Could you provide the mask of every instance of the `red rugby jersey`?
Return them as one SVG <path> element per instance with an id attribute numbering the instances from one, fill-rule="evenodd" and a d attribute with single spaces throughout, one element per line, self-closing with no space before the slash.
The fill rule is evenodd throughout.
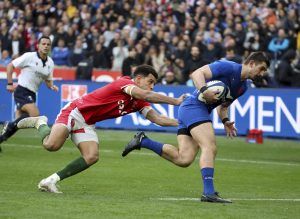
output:
<path id="1" fill-rule="evenodd" d="M 107 85 L 77 99 L 74 102 L 84 118 L 86 123 L 90 125 L 100 121 L 112 118 L 116 118 L 120 116 L 128 114 L 133 112 L 140 111 L 145 107 L 150 106 L 150 103 L 143 100 L 139 100 L 132 97 L 124 92 L 123 89 L 129 85 L 136 85 L 127 75 Z"/>

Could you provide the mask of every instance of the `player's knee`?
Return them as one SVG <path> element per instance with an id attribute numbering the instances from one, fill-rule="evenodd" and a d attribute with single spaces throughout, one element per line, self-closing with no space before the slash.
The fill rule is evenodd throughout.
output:
<path id="1" fill-rule="evenodd" d="M 188 161 L 182 161 L 178 163 L 178 166 L 185 168 L 190 166 L 192 162 Z"/>
<path id="2" fill-rule="evenodd" d="M 205 154 L 207 153 L 212 154 L 215 156 L 217 153 L 217 148 L 215 144 L 205 144 L 205 146 L 204 144 L 202 148 L 201 146 L 202 153 L 206 153 Z"/>
<path id="3" fill-rule="evenodd" d="M 186 158 L 178 157 L 177 162 L 176 164 L 181 167 L 185 168 L 190 166 L 193 162 L 193 159 L 191 158 Z"/>
<path id="4" fill-rule="evenodd" d="M 96 163 L 96 161 L 97 163 L 99 159 L 99 155 L 98 153 L 94 153 L 92 154 L 91 154 L 84 156 L 84 158 L 86 162 L 88 165 L 92 165 Z"/>
<path id="5" fill-rule="evenodd" d="M 60 147 L 53 142 L 44 142 L 43 144 L 45 149 L 52 152 L 56 151 L 60 149 Z"/>

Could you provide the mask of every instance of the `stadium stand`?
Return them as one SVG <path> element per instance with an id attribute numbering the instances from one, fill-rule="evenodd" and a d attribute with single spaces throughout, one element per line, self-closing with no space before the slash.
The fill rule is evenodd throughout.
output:
<path id="1" fill-rule="evenodd" d="M 207 1 L 202 0 L 182 1 L 159 0 L 155 1 L 145 0 L 125 0 L 121 1 L 111 0 L 81 0 L 77 1 L 67 0 L 25 0 L 17 1 L 1 0 L 0 5 L 0 46 L 1 52 L 8 51 L 8 57 L 15 58 L 27 51 L 34 51 L 38 37 L 42 35 L 49 35 L 53 42 L 53 55 L 58 58 L 56 65 L 76 67 L 82 60 L 91 59 L 93 67 L 121 71 L 123 61 L 128 59 L 129 51 L 136 50 L 135 55 L 130 57 L 130 62 L 135 65 L 145 63 L 153 65 L 157 70 L 166 69 L 161 74 L 161 79 L 169 71 L 179 70 L 181 76 L 176 73 L 179 84 L 186 84 L 189 79 L 190 67 L 188 63 L 192 60 L 191 48 L 196 45 L 199 49 L 201 65 L 205 64 L 207 59 L 211 61 L 227 56 L 226 51 L 230 48 L 235 56 L 242 59 L 253 51 L 261 50 L 268 51 L 273 60 L 270 74 L 273 80 L 276 69 L 285 53 L 292 50 L 297 53 L 291 64 L 295 77 L 299 75 L 300 25 L 300 4 L 298 0 L 283 1 L 267 0 L 269 1 L 231 0 L 221 1 L 217 0 Z M 171 59 L 172 69 L 164 68 L 164 59 L 171 54 L 175 56 Z M 65 42 L 64 49 L 66 57 L 57 57 L 57 52 L 63 41 Z M 278 87 L 281 83 L 269 83 Z M 100 63 L 99 59 L 104 59 Z"/>

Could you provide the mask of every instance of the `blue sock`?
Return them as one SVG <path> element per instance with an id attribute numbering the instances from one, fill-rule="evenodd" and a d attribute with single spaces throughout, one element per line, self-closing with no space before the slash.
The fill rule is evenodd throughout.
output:
<path id="1" fill-rule="evenodd" d="M 154 141 L 148 138 L 144 138 L 141 143 L 141 147 L 144 148 L 146 148 L 151 150 L 160 156 L 161 156 L 162 152 L 162 150 L 163 144 L 159 142 Z"/>
<path id="2" fill-rule="evenodd" d="M 208 195 L 214 194 L 215 193 L 213 181 L 214 172 L 214 168 L 210 168 L 206 167 L 208 168 L 202 168 L 201 171 L 203 181 L 204 191 L 203 189 L 203 194 Z"/>

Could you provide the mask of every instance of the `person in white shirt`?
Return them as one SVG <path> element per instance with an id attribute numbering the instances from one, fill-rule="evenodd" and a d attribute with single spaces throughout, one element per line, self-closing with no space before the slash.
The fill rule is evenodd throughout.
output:
<path id="1" fill-rule="evenodd" d="M 28 52 L 10 62 L 7 67 L 7 82 L 8 82 L 6 87 L 7 91 L 13 93 L 17 109 L 15 113 L 15 120 L 11 122 L 7 122 L 4 126 L 2 132 L 0 136 L 0 144 L 6 140 L 14 134 L 17 130 L 17 123 L 22 119 L 29 116 L 39 116 L 39 110 L 35 104 L 36 100 L 36 94 L 42 82 L 44 81 L 49 89 L 58 92 L 58 87 L 53 84 L 53 75 L 54 63 L 52 59 L 48 55 L 51 48 L 51 39 L 47 36 L 41 36 L 38 41 L 38 48 L 37 52 Z M 21 72 L 18 78 L 18 85 L 15 87 L 13 83 L 12 75 L 15 68 L 20 68 Z"/>

